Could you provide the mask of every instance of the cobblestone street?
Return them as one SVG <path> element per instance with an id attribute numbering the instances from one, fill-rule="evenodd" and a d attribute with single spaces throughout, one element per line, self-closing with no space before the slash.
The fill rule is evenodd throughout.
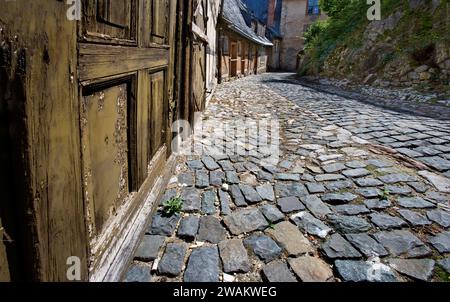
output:
<path id="1" fill-rule="evenodd" d="M 218 137 L 217 130 L 222 123 L 251 119 L 257 121 L 266 119 L 277 120 L 280 126 L 280 159 L 276 165 L 268 165 L 263 159 L 274 155 L 260 147 L 257 137 L 251 135 L 243 146 L 249 154 L 180 156 L 176 170 L 142 240 L 124 281 L 158 282 L 173 281 L 195 282 L 200 281 L 218 282 L 263 281 L 277 282 L 316 281 L 448 281 L 450 270 L 450 122 L 398 113 L 301 86 L 288 74 L 268 74 L 252 76 L 219 85 L 203 117 L 208 127 L 199 141 L 208 151 Z M 181 214 L 168 217 L 162 213 L 162 203 L 180 196 L 184 204 Z M 226 133 L 226 143 L 236 142 L 246 133 Z"/>

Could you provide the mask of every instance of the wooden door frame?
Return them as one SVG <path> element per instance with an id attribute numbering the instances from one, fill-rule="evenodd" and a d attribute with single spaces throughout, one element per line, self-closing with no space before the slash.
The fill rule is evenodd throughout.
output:
<path id="1" fill-rule="evenodd" d="M 238 41 L 236 40 L 230 40 L 230 57 L 229 61 L 230 63 L 230 67 L 229 76 L 232 77 L 236 77 L 238 73 L 237 67 L 238 55 Z M 234 48 L 234 52 L 233 50 Z"/>

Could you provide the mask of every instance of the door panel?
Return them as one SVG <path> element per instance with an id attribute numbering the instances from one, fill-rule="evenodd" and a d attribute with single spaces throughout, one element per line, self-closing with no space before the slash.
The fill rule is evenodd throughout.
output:
<path id="1" fill-rule="evenodd" d="M 85 2 L 83 6 L 82 31 L 80 36 L 81 40 L 105 43 L 128 44 L 135 45 L 137 42 L 137 0 L 94 0 Z"/>
<path id="2" fill-rule="evenodd" d="M 150 107 L 150 117 L 149 121 L 150 123 L 149 127 L 150 131 L 150 145 L 151 145 L 149 157 L 149 161 L 165 143 L 166 117 L 165 111 L 166 113 L 165 90 L 164 92 L 165 84 L 165 71 L 160 71 L 154 73 L 150 75 L 150 101 L 149 99 Z"/>
<path id="3" fill-rule="evenodd" d="M 118 207 L 122 205 L 128 196 L 131 188 L 129 176 L 129 154 L 128 121 L 131 120 L 128 105 L 131 86 L 129 83 L 122 83 L 96 91 L 84 96 L 82 107 L 82 136 L 84 181 L 87 185 L 86 190 L 89 197 L 89 208 L 94 218 L 93 224 L 97 235 L 101 232 L 104 224 L 110 216 L 115 214 Z"/>
<path id="4" fill-rule="evenodd" d="M 152 6 L 151 10 L 152 14 L 151 27 L 151 42 L 159 44 L 166 44 L 167 42 L 166 40 L 168 31 L 169 19 L 168 21 L 170 11 L 169 6 L 169 0 L 152 0 Z"/>

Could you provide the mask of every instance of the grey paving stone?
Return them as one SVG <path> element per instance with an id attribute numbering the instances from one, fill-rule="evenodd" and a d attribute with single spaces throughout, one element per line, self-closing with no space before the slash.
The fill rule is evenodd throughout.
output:
<path id="1" fill-rule="evenodd" d="M 297 282 L 296 278 L 295 277 L 288 267 L 283 261 L 279 260 L 276 260 L 266 264 L 262 269 L 263 278 L 269 282 Z"/>
<path id="2" fill-rule="evenodd" d="M 222 160 L 218 162 L 220 166 L 221 166 L 223 171 L 234 171 L 234 167 L 232 163 L 228 160 Z"/>
<path id="3" fill-rule="evenodd" d="M 152 221 L 150 227 L 147 233 L 153 235 L 158 235 L 171 236 L 174 232 L 177 225 L 180 219 L 181 218 L 177 215 L 167 216 L 162 213 L 162 212 L 158 212 L 153 216 Z"/>
<path id="4" fill-rule="evenodd" d="M 191 161 L 187 161 L 187 164 L 189 168 L 197 170 L 202 169 L 204 168 L 203 163 L 199 160 L 193 160 Z"/>
<path id="5" fill-rule="evenodd" d="M 285 197 L 294 196 L 299 197 L 303 196 L 308 195 L 308 192 L 306 188 L 303 184 L 299 183 L 289 182 L 279 182 L 275 184 L 275 192 L 276 196 L 280 198 Z"/>
<path id="6" fill-rule="evenodd" d="M 342 174 L 348 177 L 354 178 L 363 177 L 369 175 L 370 175 L 370 171 L 364 168 L 358 168 L 356 169 L 346 170 L 342 172 Z"/>
<path id="7" fill-rule="evenodd" d="M 260 235 L 254 234 L 244 240 L 244 245 L 250 248 L 256 256 L 258 256 L 261 260 L 265 262 L 269 262 L 281 256 L 283 250 L 278 246 L 274 240 L 269 237 L 265 235 Z"/>
<path id="8" fill-rule="evenodd" d="M 419 226 L 430 225 L 431 221 L 427 219 L 427 217 L 426 216 L 414 211 L 404 209 L 400 209 L 396 211 L 408 222 L 412 225 L 415 226 Z"/>
<path id="9" fill-rule="evenodd" d="M 343 189 L 348 189 L 353 188 L 354 185 L 352 181 L 350 180 L 342 180 L 344 181 L 339 181 L 327 182 L 325 185 L 328 190 L 333 192 L 342 190 Z"/>
<path id="10" fill-rule="evenodd" d="M 205 188 L 209 186 L 210 185 L 209 180 L 209 172 L 205 170 L 196 170 L 195 175 L 196 188 Z"/>
<path id="11" fill-rule="evenodd" d="M 345 176 L 344 176 L 340 174 L 320 174 L 322 175 L 317 175 L 315 178 L 315 180 L 319 182 L 328 181 L 333 181 L 345 179 Z"/>
<path id="12" fill-rule="evenodd" d="M 433 208 L 436 206 L 432 203 L 427 201 L 422 198 L 418 197 L 401 197 L 403 198 L 398 198 L 397 203 L 401 206 L 405 208 Z"/>
<path id="13" fill-rule="evenodd" d="M 418 257 L 425 256 L 429 255 L 431 251 L 426 245 L 410 232 L 405 230 L 396 230 L 392 231 L 384 231 L 376 233 L 372 236 L 379 242 L 389 251 L 392 256 L 399 256 L 403 255 L 407 257 Z"/>
<path id="14" fill-rule="evenodd" d="M 303 210 L 305 209 L 304 205 L 301 203 L 297 197 L 292 196 L 290 197 L 285 197 L 278 199 L 277 203 L 280 209 L 283 213 L 291 213 L 296 211 Z"/>
<path id="15" fill-rule="evenodd" d="M 198 230 L 199 226 L 199 217 L 197 216 L 191 215 L 186 217 L 182 218 L 177 234 L 179 238 L 184 238 L 191 241 L 194 240 Z"/>
<path id="16" fill-rule="evenodd" d="M 344 164 L 340 163 L 332 163 L 334 164 L 330 164 L 322 166 L 322 169 L 327 173 L 333 173 L 341 171 L 346 169 L 346 166 Z"/>
<path id="17" fill-rule="evenodd" d="M 336 270 L 340 276 L 344 281 L 351 282 L 394 282 L 398 281 L 395 275 L 389 267 L 379 265 L 375 266 L 369 262 L 362 261 L 346 260 L 335 260 L 335 266 Z"/>
<path id="18" fill-rule="evenodd" d="M 357 234 L 346 234 L 345 236 L 347 240 L 368 258 L 373 257 L 380 257 L 387 256 L 388 254 L 387 250 L 380 244 L 367 234 L 365 233 L 359 233 Z"/>
<path id="19" fill-rule="evenodd" d="M 232 214 L 224 217 L 224 222 L 227 227 L 233 235 L 237 235 L 250 232 L 257 230 L 263 230 L 269 226 L 266 220 L 259 210 L 255 208 L 251 208 L 249 209 L 238 209 L 232 212 Z"/>
<path id="20" fill-rule="evenodd" d="M 400 273 L 417 280 L 425 281 L 429 281 L 432 275 L 435 265 L 435 261 L 430 259 L 390 259 L 388 262 L 391 267 Z"/>
<path id="21" fill-rule="evenodd" d="M 370 213 L 370 211 L 365 205 L 355 204 L 349 204 L 347 205 L 341 205 L 333 206 L 333 211 L 339 214 L 348 215 L 357 215 Z"/>
<path id="22" fill-rule="evenodd" d="M 358 186 L 363 187 L 375 187 L 379 186 L 383 184 L 380 180 L 374 178 L 368 177 L 364 178 L 359 178 L 355 180 L 355 182 Z"/>
<path id="23" fill-rule="evenodd" d="M 408 148 L 400 148 L 396 149 L 398 152 L 409 157 L 414 158 L 420 157 L 424 155 L 424 154 L 421 153 Z"/>
<path id="24" fill-rule="evenodd" d="M 231 210 L 230 206 L 231 202 L 231 198 L 229 194 L 221 189 L 219 189 L 218 192 L 221 209 L 221 215 L 229 215 L 231 214 Z"/>
<path id="25" fill-rule="evenodd" d="M 238 185 L 231 185 L 230 188 L 230 192 L 234 202 L 236 206 L 240 207 L 244 207 L 248 205 L 245 200 L 245 198 L 242 193 Z"/>
<path id="26" fill-rule="evenodd" d="M 312 214 L 316 217 L 320 219 L 324 218 L 326 215 L 332 213 L 331 209 L 329 208 L 327 204 L 323 203 L 321 199 L 318 197 L 314 195 L 310 195 L 302 197 L 301 196 L 301 200 Z"/>
<path id="27" fill-rule="evenodd" d="M 276 180 L 285 181 L 299 181 L 300 179 L 300 175 L 298 174 L 280 173 L 277 173 L 275 174 L 275 178 Z"/>
<path id="28" fill-rule="evenodd" d="M 370 165 L 374 166 L 378 168 L 383 168 L 392 167 L 393 165 L 393 163 L 389 161 L 385 160 L 375 159 L 370 159 L 366 162 Z"/>
<path id="29" fill-rule="evenodd" d="M 441 151 L 431 147 L 422 146 L 420 147 L 414 148 L 413 151 L 418 152 L 424 155 L 429 156 L 434 156 L 439 154 L 443 152 Z"/>
<path id="30" fill-rule="evenodd" d="M 416 178 L 407 174 L 398 173 L 394 174 L 391 174 L 385 175 L 378 177 L 380 180 L 386 184 L 393 184 L 403 182 L 412 182 L 416 181 Z"/>
<path id="31" fill-rule="evenodd" d="M 202 202 L 201 207 L 202 213 L 210 215 L 215 214 L 216 212 L 215 201 L 216 203 L 216 193 L 212 190 L 207 190 L 209 191 L 204 191 L 202 195 Z"/>
<path id="32" fill-rule="evenodd" d="M 133 263 L 128 269 L 125 276 L 123 280 L 123 282 L 151 282 L 151 269 L 149 266 L 141 264 L 135 264 Z"/>
<path id="33" fill-rule="evenodd" d="M 331 259 L 357 259 L 363 256 L 347 241 L 343 237 L 337 233 L 335 233 L 322 245 L 322 249 L 326 256 Z"/>
<path id="34" fill-rule="evenodd" d="M 418 158 L 418 160 L 437 170 L 437 171 L 444 172 L 448 170 L 450 170 L 450 160 L 448 160 L 438 156 L 434 156 L 430 157 L 424 157 Z"/>
<path id="35" fill-rule="evenodd" d="M 318 193 L 324 193 L 326 189 L 325 188 L 322 184 L 316 183 L 307 183 L 305 184 L 309 192 L 309 193 L 313 194 Z"/>
<path id="36" fill-rule="evenodd" d="M 226 238 L 226 230 L 221 224 L 219 220 L 213 216 L 204 216 L 200 218 L 199 228 L 198 233 L 197 239 L 200 241 L 207 241 L 214 244 L 218 243 Z"/>
<path id="37" fill-rule="evenodd" d="M 441 266 L 446 272 L 450 274 L 450 257 L 448 258 L 447 258 L 439 260 L 438 261 L 439 266 Z"/>
<path id="38" fill-rule="evenodd" d="M 206 168 L 211 171 L 216 170 L 220 168 L 219 166 L 213 158 L 208 156 L 205 156 L 201 159 Z"/>
<path id="39" fill-rule="evenodd" d="M 394 185 L 388 185 L 384 188 L 388 190 L 390 194 L 399 195 L 410 195 L 412 192 L 411 188 L 405 185 L 404 186 Z"/>
<path id="40" fill-rule="evenodd" d="M 343 233 L 354 233 L 365 232 L 371 229 L 371 224 L 367 222 L 364 218 L 361 218 L 357 216 L 352 216 L 338 215 L 332 214 L 327 216 L 329 224 L 337 230 Z"/>
<path id="41" fill-rule="evenodd" d="M 346 162 L 345 164 L 347 167 L 355 169 L 360 168 L 364 168 L 368 166 L 368 163 L 365 161 L 348 161 L 350 162 Z"/>
<path id="42" fill-rule="evenodd" d="M 220 270 L 220 264 L 219 255 L 217 247 L 201 247 L 193 250 L 189 258 L 186 270 L 184 274 L 184 282 L 219 282 Z"/>
<path id="43" fill-rule="evenodd" d="M 276 200 L 275 199 L 275 195 L 273 187 L 270 183 L 265 183 L 267 184 L 260 185 L 256 187 L 256 190 L 257 192 L 263 200 L 272 201 Z"/>
<path id="44" fill-rule="evenodd" d="M 182 188 L 181 195 L 182 203 L 183 201 L 182 210 L 185 212 L 196 212 L 200 210 L 201 206 L 201 202 L 200 191 L 194 188 L 193 188 L 187 187 L 189 188 Z"/>
<path id="45" fill-rule="evenodd" d="M 225 177 L 225 173 L 223 171 L 219 170 L 214 170 L 216 171 L 212 171 L 209 173 L 210 177 L 209 184 L 213 186 L 219 187 L 222 186 Z"/>
<path id="46" fill-rule="evenodd" d="M 159 250 L 164 243 L 165 239 L 165 237 L 164 236 L 156 235 L 144 235 L 144 236 L 137 249 L 135 255 L 135 259 L 143 261 L 150 261 L 156 259 L 158 256 Z"/>
<path id="47" fill-rule="evenodd" d="M 284 214 L 279 211 L 278 208 L 273 205 L 267 204 L 265 205 L 264 205 L 259 208 L 261 212 L 266 218 L 268 221 L 273 223 L 278 222 L 284 219 L 285 218 Z"/>
<path id="48" fill-rule="evenodd" d="M 441 253 L 450 253 L 450 232 L 446 231 L 440 233 L 435 236 L 429 236 L 429 242 Z"/>
<path id="49" fill-rule="evenodd" d="M 364 203 L 369 209 L 377 210 L 384 209 L 388 208 L 392 206 L 392 203 L 388 200 L 372 199 L 368 199 L 370 200 L 365 200 Z"/>
<path id="50" fill-rule="evenodd" d="M 447 205 L 449 204 L 450 200 L 450 194 L 448 194 L 437 192 L 430 191 L 426 193 L 426 198 L 433 201 Z"/>
<path id="51" fill-rule="evenodd" d="M 260 170 L 259 172 L 258 170 L 257 176 L 259 180 L 264 181 L 273 181 L 274 177 L 273 174 Z"/>
<path id="52" fill-rule="evenodd" d="M 220 256 L 223 263 L 223 269 L 225 273 L 248 272 L 250 269 L 250 263 L 247 252 L 243 244 L 241 239 L 232 239 L 219 242 L 219 247 Z"/>
<path id="53" fill-rule="evenodd" d="M 348 203 L 356 199 L 357 199 L 358 196 L 353 194 L 349 192 L 344 192 L 346 193 L 332 193 L 324 194 L 321 199 L 322 199 L 322 201 L 329 203 L 337 204 L 344 203 Z"/>
<path id="54" fill-rule="evenodd" d="M 287 160 L 283 160 L 278 166 L 281 168 L 286 169 L 290 169 L 292 167 L 293 163 L 292 161 Z"/>
<path id="55" fill-rule="evenodd" d="M 370 215 L 369 214 L 372 223 L 382 230 L 384 230 L 396 228 L 401 228 L 408 225 L 407 224 L 404 220 L 403 220 L 397 217 L 382 213 L 375 213 Z"/>
<path id="56" fill-rule="evenodd" d="M 168 275 L 172 276 L 176 276 L 180 274 L 183 268 L 184 263 L 184 259 L 187 251 L 187 244 L 180 242 L 182 243 L 168 243 L 162 258 L 158 266 L 158 270 L 160 274 Z"/>
<path id="57" fill-rule="evenodd" d="M 293 215 L 289 218 L 301 229 L 305 232 L 309 234 L 317 236 L 321 238 L 325 238 L 332 230 L 332 229 L 320 220 L 314 217 L 308 212 L 304 211 Z"/>
<path id="58" fill-rule="evenodd" d="M 410 185 L 416 192 L 421 193 L 425 193 L 428 189 L 429 187 L 423 183 L 421 182 L 411 182 L 407 184 Z"/>
<path id="59" fill-rule="evenodd" d="M 239 178 L 236 172 L 234 171 L 227 171 L 226 174 L 226 179 L 227 183 L 232 184 L 238 184 L 239 182 Z"/>
<path id="60" fill-rule="evenodd" d="M 369 188 L 359 188 L 355 190 L 356 192 L 366 198 L 375 198 L 380 196 L 382 192 L 381 191 L 381 190 L 377 188 L 373 188 L 367 187 Z"/>
<path id="61" fill-rule="evenodd" d="M 257 203 L 263 200 L 261 198 L 260 196 L 254 188 L 246 184 L 240 184 L 239 187 L 245 199 L 248 203 Z"/>

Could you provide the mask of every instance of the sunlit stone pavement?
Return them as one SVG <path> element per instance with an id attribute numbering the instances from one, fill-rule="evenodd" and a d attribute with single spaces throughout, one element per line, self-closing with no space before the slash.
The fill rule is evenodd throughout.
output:
<path id="1" fill-rule="evenodd" d="M 163 214 L 161 207 L 154 215 L 123 281 L 183 281 L 187 282 L 206 281 L 214 282 L 265 281 L 277 282 L 318 281 L 443 281 L 450 277 L 450 122 L 398 113 L 306 88 L 293 81 L 289 74 L 267 74 L 248 77 L 220 85 L 202 118 L 203 133 L 198 131 L 193 149 L 204 151 L 189 155 L 180 155 L 175 174 L 160 202 L 179 197 L 184 201 L 181 214 L 168 217 Z M 255 132 L 253 128 L 255 124 L 260 128 Z"/>

